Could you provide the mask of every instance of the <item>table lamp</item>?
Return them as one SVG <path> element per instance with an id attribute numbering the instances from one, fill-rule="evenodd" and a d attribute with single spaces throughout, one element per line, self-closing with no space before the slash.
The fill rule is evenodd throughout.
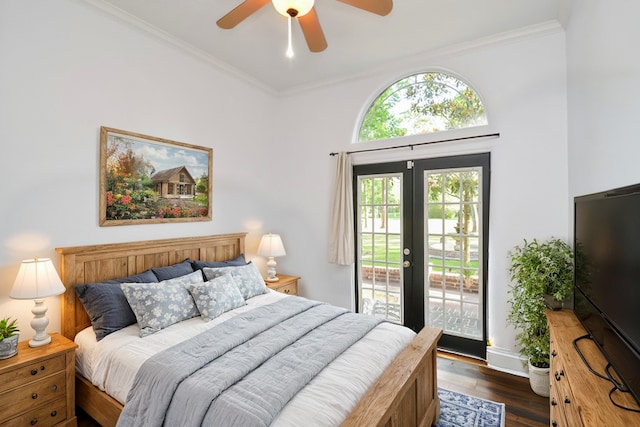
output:
<path id="1" fill-rule="evenodd" d="M 259 255 L 268 257 L 267 265 L 268 269 L 268 276 L 265 280 L 269 282 L 275 282 L 280 279 L 276 276 L 276 262 L 274 258 L 286 255 L 285 249 L 282 242 L 280 235 L 269 233 L 262 237 L 258 250 Z"/>
<path id="2" fill-rule="evenodd" d="M 46 317 L 47 308 L 44 304 L 44 298 L 64 293 L 65 289 L 50 259 L 36 257 L 33 259 L 23 260 L 12 289 L 10 293 L 10 297 L 16 299 L 34 299 L 35 305 L 31 310 L 34 316 L 30 323 L 31 327 L 35 330 L 36 334 L 29 343 L 29 347 L 38 347 L 51 343 L 51 337 L 45 332 L 50 320 Z"/>

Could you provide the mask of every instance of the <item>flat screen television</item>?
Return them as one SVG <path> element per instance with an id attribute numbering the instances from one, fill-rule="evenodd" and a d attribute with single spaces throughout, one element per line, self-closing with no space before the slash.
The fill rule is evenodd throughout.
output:
<path id="1" fill-rule="evenodd" d="M 589 336 L 595 341 L 621 381 L 617 385 L 620 390 L 630 392 L 640 404 L 640 184 L 574 198 L 574 243 L 575 267 L 574 311 L 588 332 Z"/>

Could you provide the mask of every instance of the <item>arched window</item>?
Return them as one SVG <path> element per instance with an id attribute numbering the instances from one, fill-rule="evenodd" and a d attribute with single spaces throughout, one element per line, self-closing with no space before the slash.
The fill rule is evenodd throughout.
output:
<path id="1" fill-rule="evenodd" d="M 359 137 L 360 142 L 437 132 L 447 130 L 486 125 L 487 121 L 484 107 L 477 93 L 465 83 L 452 75 L 440 72 L 428 72 L 414 75 L 401 79 L 382 92 L 370 106 L 360 128 Z"/>

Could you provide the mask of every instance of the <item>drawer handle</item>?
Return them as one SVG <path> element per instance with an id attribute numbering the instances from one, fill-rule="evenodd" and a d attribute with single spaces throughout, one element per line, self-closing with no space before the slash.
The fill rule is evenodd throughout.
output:
<path id="1" fill-rule="evenodd" d="M 38 421 L 38 420 L 39 419 L 35 418 L 31 420 L 30 423 L 32 425 L 36 425 Z"/>
<path id="2" fill-rule="evenodd" d="M 568 397 L 569 396 L 565 396 L 564 403 L 568 404 L 572 402 L 571 401 Z"/>
<path id="3" fill-rule="evenodd" d="M 552 406 L 556 406 L 557 404 L 557 400 L 556 402 L 555 398 L 552 398 L 551 403 Z"/>
<path id="4" fill-rule="evenodd" d="M 551 355 L 555 357 L 556 355 L 557 357 L 557 353 L 555 349 L 554 349 L 551 354 Z"/>
<path id="5" fill-rule="evenodd" d="M 557 370 L 554 375 L 554 376 L 556 380 L 556 381 L 560 381 L 561 378 L 559 373 Z"/>
<path id="6" fill-rule="evenodd" d="M 57 410 L 56 412 L 55 410 L 51 412 L 50 415 L 52 417 L 56 417 L 57 415 Z"/>
<path id="7" fill-rule="evenodd" d="M 557 427 L 558 425 L 558 424 L 554 419 L 551 423 L 551 424 L 553 427 Z"/>
<path id="8" fill-rule="evenodd" d="M 32 369 L 30 373 L 32 374 L 30 375 L 36 375 L 38 373 L 38 369 L 34 369 L 36 368 Z M 45 366 L 43 364 L 39 369 L 40 371 L 44 371 L 45 370 Z"/>
<path id="9" fill-rule="evenodd" d="M 38 398 L 38 394 L 34 392 L 31 397 L 33 398 L 31 399 L 35 399 L 34 400 Z"/>
<path id="10" fill-rule="evenodd" d="M 285 289 L 285 291 L 283 291 L 287 294 L 291 292 L 290 291 L 289 289 Z"/>
<path id="11" fill-rule="evenodd" d="M 52 385 L 51 388 L 52 391 L 57 391 L 57 385 Z"/>

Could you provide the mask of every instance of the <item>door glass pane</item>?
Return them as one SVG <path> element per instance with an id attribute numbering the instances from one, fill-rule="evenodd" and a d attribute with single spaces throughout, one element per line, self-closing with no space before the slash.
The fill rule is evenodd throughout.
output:
<path id="1" fill-rule="evenodd" d="M 464 168 L 466 169 L 424 171 L 425 235 L 425 252 L 428 256 L 425 265 L 425 324 L 442 328 L 444 333 L 472 339 L 483 340 L 482 286 L 479 282 L 482 275 L 481 231 L 481 168 Z"/>
<path id="2" fill-rule="evenodd" d="M 357 225 L 359 280 L 359 312 L 381 317 L 396 323 L 403 323 L 403 302 L 402 241 L 402 209 L 401 204 L 402 174 L 379 174 L 381 175 L 358 176 L 358 204 L 359 220 Z"/>

